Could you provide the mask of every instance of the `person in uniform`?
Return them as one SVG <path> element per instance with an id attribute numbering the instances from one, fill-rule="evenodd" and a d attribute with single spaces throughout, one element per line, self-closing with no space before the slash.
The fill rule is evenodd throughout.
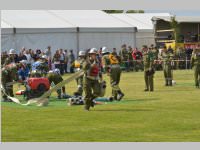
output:
<path id="1" fill-rule="evenodd" d="M 17 63 L 16 51 L 14 49 L 10 49 L 9 53 L 9 57 L 6 58 L 3 66 L 5 66 L 11 63 Z"/>
<path id="2" fill-rule="evenodd" d="M 7 51 L 3 51 L 1 54 L 1 67 L 3 68 L 5 61 L 8 57 Z"/>
<path id="3" fill-rule="evenodd" d="M 194 70 L 194 74 L 195 84 L 196 88 L 200 88 L 200 49 L 194 49 L 193 54 L 192 52 L 191 63 L 192 67 Z"/>
<path id="4" fill-rule="evenodd" d="M 125 65 L 125 69 L 128 73 L 129 69 L 129 65 L 128 58 L 128 52 L 126 46 L 126 44 L 122 45 L 121 49 L 122 48 L 120 52 L 119 53 L 120 56 L 123 64 Z"/>
<path id="5" fill-rule="evenodd" d="M 109 50 L 105 47 L 103 47 L 102 50 L 103 58 L 102 56 L 102 61 L 103 67 L 105 71 L 110 77 L 110 82 L 112 89 L 112 99 L 117 100 L 121 100 L 123 98 L 124 94 L 121 90 L 119 86 L 120 79 L 121 73 L 120 64 L 119 66 L 119 61 L 115 55 L 114 54 L 109 52 Z"/>
<path id="6" fill-rule="evenodd" d="M 164 46 L 161 54 L 163 63 L 163 68 L 165 80 L 165 86 L 172 86 L 172 82 L 173 76 L 172 71 L 172 67 L 173 53 L 172 54 L 169 50 L 168 52 L 166 46 Z"/>
<path id="7" fill-rule="evenodd" d="M 3 91 L 2 93 L 3 101 L 7 102 L 11 102 L 10 98 L 9 100 L 7 96 L 7 95 L 13 97 L 14 97 L 13 90 L 13 86 L 12 82 L 17 81 L 19 81 L 19 78 L 17 72 L 20 65 L 21 64 L 11 63 L 3 67 L 1 71 L 2 75 L 1 81 L 2 85 L 2 89 Z M 9 84 L 10 83 L 12 84 Z"/>
<path id="8" fill-rule="evenodd" d="M 82 68 L 84 72 L 83 83 L 83 87 L 85 94 L 85 99 L 84 97 L 85 104 L 84 109 L 89 111 L 90 107 L 94 107 L 94 103 L 93 100 L 97 97 L 99 96 L 100 92 L 99 79 L 102 80 L 102 73 L 100 71 L 100 66 L 97 57 L 96 58 L 97 53 L 97 49 L 95 48 L 91 48 L 89 52 L 88 51 L 88 56 L 86 57 L 86 61 L 83 62 Z"/>
<path id="9" fill-rule="evenodd" d="M 75 66 L 74 64 L 75 68 L 75 71 L 78 71 L 82 69 L 82 66 L 86 58 L 85 59 L 86 54 L 85 51 L 79 51 L 79 56 L 78 60 L 75 61 Z M 78 87 L 76 92 L 74 92 L 74 95 L 77 96 L 82 96 L 83 92 L 83 76 L 80 76 L 80 77 L 76 79 L 77 85 Z"/>
<path id="10" fill-rule="evenodd" d="M 152 52 L 147 50 L 149 49 L 148 48 L 145 44 L 143 47 L 143 56 L 144 72 L 145 86 L 145 90 L 143 91 L 152 91 L 150 92 L 154 91 L 154 82 L 153 80 L 155 71 L 154 68 L 154 56 Z"/>
<path id="11" fill-rule="evenodd" d="M 49 71 L 46 77 L 49 79 L 49 84 L 50 82 L 51 86 L 57 85 L 59 83 L 63 81 L 63 79 L 60 73 L 60 70 L 56 68 L 57 69 L 51 70 Z M 62 88 L 57 90 L 58 98 L 59 99 L 63 98 L 67 95 L 66 94 L 65 86 L 62 87 Z M 62 89 L 62 91 L 60 90 Z"/>
<path id="12" fill-rule="evenodd" d="M 132 56 L 133 50 L 131 46 L 129 46 L 128 49 L 128 58 L 129 66 L 129 70 L 132 70 L 133 71 L 134 64 L 133 63 L 133 57 Z"/>

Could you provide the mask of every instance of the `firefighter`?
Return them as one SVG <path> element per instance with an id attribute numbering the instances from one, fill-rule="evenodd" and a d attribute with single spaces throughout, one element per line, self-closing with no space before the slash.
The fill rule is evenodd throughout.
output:
<path id="1" fill-rule="evenodd" d="M 100 71 L 99 63 L 97 57 L 96 58 L 97 53 L 97 49 L 95 48 L 91 48 L 89 52 L 88 51 L 88 56 L 86 57 L 86 61 L 83 62 L 82 68 L 84 72 L 83 83 L 83 87 L 85 94 L 85 99 L 84 97 L 85 104 L 84 109 L 89 111 L 90 107 L 94 107 L 94 103 L 93 100 L 100 95 L 99 79 L 102 80 L 102 73 Z"/>
<path id="2" fill-rule="evenodd" d="M 128 57 L 128 52 L 126 46 L 126 44 L 125 44 L 121 46 L 121 50 L 119 54 L 121 58 L 122 62 L 125 66 L 125 69 L 128 73 L 129 69 L 129 64 L 128 59 L 129 55 Z"/>
<path id="3" fill-rule="evenodd" d="M 191 61 L 192 68 L 194 69 L 194 74 L 195 84 L 196 88 L 200 88 L 200 49 L 195 49 L 192 54 Z"/>
<path id="4" fill-rule="evenodd" d="M 121 100 L 123 98 L 124 94 L 121 90 L 119 86 L 120 79 L 121 73 L 120 64 L 119 66 L 119 61 L 115 55 L 114 54 L 109 52 L 109 50 L 105 47 L 103 47 L 102 50 L 103 58 L 102 56 L 102 61 L 103 67 L 105 71 L 110 77 L 110 82 L 112 89 L 112 99 L 117 100 Z"/>
<path id="5" fill-rule="evenodd" d="M 79 56 L 78 60 L 76 60 L 74 65 L 75 67 L 75 71 L 80 71 L 78 70 L 82 69 L 82 66 L 86 58 L 85 57 L 86 54 L 85 51 L 79 51 Z M 80 77 L 76 79 L 77 84 L 77 88 L 78 87 L 76 92 L 74 92 L 74 95 L 77 96 L 82 96 L 83 90 L 83 76 L 80 76 Z"/>
<path id="6" fill-rule="evenodd" d="M 6 51 L 3 51 L 1 54 L 1 67 L 3 68 L 5 61 L 8 57 L 8 55 Z"/>
<path id="7" fill-rule="evenodd" d="M 60 73 L 60 70 L 56 68 L 57 69 L 51 70 L 49 71 L 47 75 L 48 80 L 49 78 L 49 84 L 50 82 L 51 86 L 57 85 L 59 83 L 63 81 L 63 79 Z M 57 90 L 58 98 L 59 99 L 67 97 L 66 96 L 65 86 L 62 87 L 62 92 L 61 89 L 59 89 Z"/>
<path id="8" fill-rule="evenodd" d="M 18 60 L 17 59 L 16 51 L 14 49 L 10 49 L 9 54 L 9 56 L 5 59 L 4 66 L 9 64 L 12 63 L 17 63 Z"/>
<path id="9" fill-rule="evenodd" d="M 161 54 L 163 63 L 163 68 L 165 80 L 165 86 L 172 86 L 172 80 L 173 76 L 172 71 L 172 67 L 173 53 L 172 54 L 169 50 L 168 52 L 166 46 L 164 46 Z"/>
<path id="10" fill-rule="evenodd" d="M 154 91 L 154 83 L 153 79 L 155 71 L 154 73 L 154 65 L 153 67 L 154 60 L 153 53 L 150 52 L 152 51 L 148 51 L 148 48 L 145 44 L 143 47 L 143 55 L 144 71 L 145 87 L 145 91 L 144 89 L 145 93 L 147 91 L 152 91 L 150 92 Z"/>
<path id="11" fill-rule="evenodd" d="M 3 101 L 7 102 L 11 102 L 10 98 L 9 100 L 7 96 L 7 95 L 13 97 L 14 97 L 13 90 L 13 83 L 14 81 L 18 81 L 19 79 L 17 72 L 19 67 L 19 64 L 13 63 L 11 63 L 3 67 L 1 71 L 2 75 L 1 81 L 2 85 L 2 89 L 3 91 L 2 93 Z"/>

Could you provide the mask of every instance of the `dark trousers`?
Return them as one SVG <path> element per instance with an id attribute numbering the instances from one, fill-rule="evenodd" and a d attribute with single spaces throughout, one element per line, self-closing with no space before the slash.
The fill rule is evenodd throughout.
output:
<path id="1" fill-rule="evenodd" d="M 65 73 L 68 73 L 67 68 L 67 63 L 64 64 L 64 69 Z"/>
<path id="2" fill-rule="evenodd" d="M 59 69 L 60 71 L 60 64 L 55 64 L 55 68 Z"/>
<path id="3" fill-rule="evenodd" d="M 60 72 L 62 76 L 64 73 L 64 64 L 60 64 Z"/>

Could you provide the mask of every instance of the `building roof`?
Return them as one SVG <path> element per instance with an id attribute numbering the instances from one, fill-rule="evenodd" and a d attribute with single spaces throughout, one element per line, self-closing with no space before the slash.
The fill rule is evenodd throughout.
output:
<path id="1" fill-rule="evenodd" d="M 153 16 L 168 16 L 171 14 L 167 13 L 125 13 L 121 14 L 110 14 L 113 16 L 119 19 L 132 25 L 132 26 L 136 26 L 137 27 L 139 31 L 149 31 L 147 30 L 152 31 L 153 29 L 153 25 L 152 20 L 151 20 Z"/>
<path id="2" fill-rule="evenodd" d="M 200 23 L 200 16 L 175 16 L 175 19 L 178 21 L 176 22 L 183 23 Z M 155 16 L 151 19 L 154 20 L 163 20 L 169 22 L 170 22 L 171 18 L 170 16 Z"/>

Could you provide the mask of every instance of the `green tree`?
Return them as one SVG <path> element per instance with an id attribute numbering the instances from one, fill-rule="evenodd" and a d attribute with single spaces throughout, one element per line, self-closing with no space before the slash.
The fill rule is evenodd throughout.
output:
<path id="1" fill-rule="evenodd" d="M 104 12 L 109 13 L 123 13 L 125 11 L 123 10 L 103 10 Z M 144 10 L 129 10 L 127 11 L 125 12 L 127 13 L 144 13 Z"/>
<path id="2" fill-rule="evenodd" d="M 109 13 L 123 13 L 123 10 L 103 10 L 104 12 Z"/>
<path id="3" fill-rule="evenodd" d="M 125 12 L 127 13 L 144 13 L 144 10 L 129 10 L 127 11 Z"/>

